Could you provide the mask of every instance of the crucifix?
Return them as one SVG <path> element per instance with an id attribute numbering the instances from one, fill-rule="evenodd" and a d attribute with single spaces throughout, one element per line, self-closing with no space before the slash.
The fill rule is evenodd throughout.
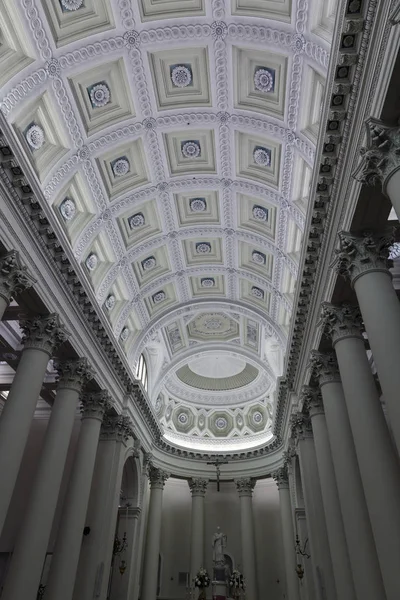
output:
<path id="1" fill-rule="evenodd" d="M 227 464 L 228 464 L 228 461 L 224 461 L 220 460 L 217 456 L 217 459 L 213 462 L 207 462 L 207 465 L 213 465 L 216 467 L 217 483 L 217 490 L 219 493 L 220 489 L 220 465 Z"/>

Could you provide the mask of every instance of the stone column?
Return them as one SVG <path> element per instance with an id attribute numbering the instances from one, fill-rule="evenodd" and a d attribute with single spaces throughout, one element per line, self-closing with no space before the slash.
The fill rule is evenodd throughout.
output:
<path id="1" fill-rule="evenodd" d="M 299 580 L 296 571 L 295 537 L 293 523 L 293 517 L 291 507 L 288 475 L 286 467 L 282 467 L 272 474 L 276 481 L 279 492 L 281 524 L 285 562 L 286 584 L 287 600 L 300 600 Z"/>
<path id="2" fill-rule="evenodd" d="M 40 393 L 48 362 L 56 348 L 67 339 L 67 335 L 56 314 L 39 317 L 21 323 L 24 348 L 13 381 L 10 392 L 5 403 L 0 420 L 0 479 L 1 483 L 0 504 L 0 534 L 3 528 L 29 433 L 33 416 Z"/>
<path id="3" fill-rule="evenodd" d="M 249 478 L 242 478 L 235 481 L 240 500 L 241 524 L 241 538 L 242 554 L 243 574 L 246 584 L 246 594 L 249 599 L 257 600 L 258 596 L 258 583 L 255 544 L 254 524 L 252 502 L 252 495 L 256 480 Z"/>
<path id="4" fill-rule="evenodd" d="M 144 556 L 143 567 L 141 591 L 140 596 L 141 600 L 156 600 L 157 592 L 157 581 L 162 515 L 162 501 L 164 485 L 169 476 L 166 472 L 150 464 L 148 470 L 148 475 L 151 489 L 150 494 L 150 499 L 148 511 L 147 529 Z"/>
<path id="5" fill-rule="evenodd" d="M 84 526 L 98 443 L 101 423 L 105 412 L 111 407 L 108 392 L 103 391 L 86 396 L 83 401 L 82 420 L 72 471 L 63 507 L 60 525 L 58 532 L 46 590 L 46 600 L 71 600 L 72 598 L 81 545 Z"/>
<path id="6" fill-rule="evenodd" d="M 373 600 L 377 598 L 386 598 L 366 502 L 347 409 L 337 364 L 333 354 L 323 354 L 312 351 L 311 362 L 314 374 L 320 384 L 325 412 L 342 513 L 354 583 L 358 597 L 367 600 Z"/>
<path id="7" fill-rule="evenodd" d="M 394 439 L 400 454 L 400 404 L 399 400 L 400 378 L 400 334 L 400 303 L 392 284 L 391 275 L 388 269 L 391 263 L 388 259 L 388 252 L 393 240 L 392 235 L 378 235 L 367 233 L 360 238 L 349 233 L 342 232 L 339 234 L 340 248 L 338 252 L 338 272 L 349 279 L 356 293 L 363 320 L 376 366 L 389 417 Z"/>
<path id="8" fill-rule="evenodd" d="M 37 281 L 29 275 L 26 268 L 21 263 L 18 252 L 12 250 L 0 258 L 0 320 L 1 320 L 5 311 L 13 297 L 21 293 L 32 286 Z"/>
<path id="9" fill-rule="evenodd" d="M 400 587 L 400 575 L 398 567 L 400 563 L 400 473 L 398 460 L 392 444 L 374 380 L 366 353 L 362 333 L 360 313 L 358 309 L 347 305 L 340 307 L 324 304 L 323 313 L 328 332 L 331 335 L 337 358 L 362 481 L 384 583 L 388 600 L 398 595 Z"/>
<path id="10" fill-rule="evenodd" d="M 320 389 L 304 385 L 302 389 L 302 398 L 311 418 L 312 427 L 320 482 L 332 563 L 338 598 L 352 600 L 356 599 L 347 546 L 338 493 L 327 428 Z"/>
<path id="11" fill-rule="evenodd" d="M 73 597 L 77 600 L 93 596 L 97 599 L 101 599 L 105 596 L 107 589 L 118 504 L 121 487 L 124 460 L 124 452 L 126 442 L 133 434 L 130 418 L 123 416 L 105 416 L 101 425 L 100 435 L 85 525 L 90 526 L 90 534 L 83 539 Z"/>
<path id="12" fill-rule="evenodd" d="M 296 441 L 303 487 L 304 499 L 309 533 L 311 558 L 313 566 L 315 589 L 317 600 L 336 600 L 336 589 L 332 569 L 332 565 L 319 478 L 310 418 L 300 412 L 292 416 L 292 433 Z"/>
<path id="13" fill-rule="evenodd" d="M 66 459 L 80 393 L 87 381 L 93 378 L 93 373 L 89 367 L 86 359 L 78 359 L 64 362 L 56 365 L 59 375 L 56 398 L 52 408 L 50 420 L 46 432 L 44 444 L 27 509 L 22 521 L 7 575 L 2 597 L 6 600 L 36 600 L 37 593 L 50 536 Z"/>
<path id="14" fill-rule="evenodd" d="M 384 194 L 388 196 L 392 203 L 398 218 L 400 218 L 400 166 L 399 162 L 400 146 L 400 128 L 388 126 L 374 118 L 370 118 L 366 121 L 367 147 L 362 149 L 362 160 L 354 175 L 357 180 L 367 185 L 376 186 L 380 186 Z"/>
<path id="15" fill-rule="evenodd" d="M 191 543 L 190 566 L 190 582 L 192 582 L 200 568 L 205 567 L 204 552 L 204 530 L 205 526 L 204 507 L 204 501 L 208 483 L 207 479 L 192 478 L 188 482 L 192 497 L 191 526 Z"/>

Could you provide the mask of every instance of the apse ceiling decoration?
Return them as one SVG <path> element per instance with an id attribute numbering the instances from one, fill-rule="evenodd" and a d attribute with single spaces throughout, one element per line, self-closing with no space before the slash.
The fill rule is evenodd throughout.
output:
<path id="1" fill-rule="evenodd" d="M 53 228 L 70 251 L 80 276 L 133 374 L 141 352 L 147 357 L 149 372 L 149 399 L 170 444 L 206 450 L 237 449 L 266 445 L 273 437 L 274 392 L 285 354 L 318 131 L 336 7 L 336 1 L 314 0 L 25 0 L 19 3 L 8 0 L 0 4 L 0 105 L 47 204 Z"/>

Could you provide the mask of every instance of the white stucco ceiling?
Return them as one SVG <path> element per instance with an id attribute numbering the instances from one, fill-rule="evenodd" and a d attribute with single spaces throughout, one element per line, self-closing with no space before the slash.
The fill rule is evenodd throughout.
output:
<path id="1" fill-rule="evenodd" d="M 70 249 L 78 272 L 134 370 L 140 353 L 146 354 L 150 375 L 150 398 L 170 440 L 194 446 L 224 440 L 238 446 L 265 442 L 271 431 L 274 385 L 281 370 L 290 319 L 316 141 L 336 5 L 334 0 L 105 0 L 5 0 L 0 5 L 0 67 L 1 107 L 26 157 L 46 202 L 52 209 L 54 228 Z M 226 380 L 250 369 L 255 376 L 227 394 L 228 387 L 207 391 L 177 377 L 185 365 L 199 377 Z"/>

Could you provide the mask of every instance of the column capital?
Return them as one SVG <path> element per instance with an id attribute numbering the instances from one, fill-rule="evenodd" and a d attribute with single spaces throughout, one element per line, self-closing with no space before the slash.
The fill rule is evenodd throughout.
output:
<path id="1" fill-rule="evenodd" d="M 358 181 L 367 185 L 372 186 L 378 185 L 382 187 L 382 191 L 386 194 L 386 190 L 387 184 L 391 176 L 399 169 L 400 141 L 400 127 L 392 127 L 385 124 L 379 120 L 374 118 L 368 118 L 365 123 L 367 142 L 366 146 L 361 148 L 360 152 L 362 159 L 353 176 Z"/>
<path id="2" fill-rule="evenodd" d="M 310 416 L 306 414 L 297 412 L 291 415 L 291 431 L 296 443 L 306 439 L 313 438 L 313 435 Z"/>
<path id="3" fill-rule="evenodd" d="M 362 334 L 363 328 L 363 323 L 361 313 L 359 307 L 350 305 L 346 303 L 338 306 L 325 302 L 321 306 L 321 314 L 326 333 L 332 338 L 333 347 L 339 341 L 346 338 L 357 338 L 364 339 Z"/>
<path id="4" fill-rule="evenodd" d="M 241 478 L 235 480 L 236 487 L 239 494 L 239 497 L 252 496 L 254 487 L 256 483 L 256 479 L 252 478 Z"/>
<path id="5" fill-rule="evenodd" d="M 97 419 L 102 421 L 105 413 L 112 408 L 112 404 L 111 399 L 109 393 L 105 390 L 101 390 L 100 392 L 96 392 L 85 395 L 82 399 L 82 405 L 81 410 L 82 416 L 82 420 L 88 418 Z"/>
<path id="6" fill-rule="evenodd" d="M 337 258 L 336 267 L 337 272 L 345 278 L 349 279 L 353 286 L 358 278 L 368 272 L 381 271 L 389 273 L 388 269 L 391 267 L 392 261 L 388 259 L 390 248 L 394 242 L 394 237 L 393 232 L 378 233 L 367 231 L 360 236 L 347 232 L 342 231 L 338 233 L 339 247 L 336 251 Z"/>
<path id="7" fill-rule="evenodd" d="M 278 489 L 288 489 L 289 487 L 289 483 L 288 470 L 286 465 L 284 465 L 272 473 L 272 477 L 276 482 Z"/>
<path id="8" fill-rule="evenodd" d="M 36 283 L 35 279 L 29 275 L 26 267 L 22 265 L 18 252 L 13 250 L 0 258 L 0 297 L 3 297 L 9 304 L 11 298 L 29 288 Z"/>
<path id="9" fill-rule="evenodd" d="M 324 414 L 324 409 L 322 399 L 321 391 L 319 387 L 308 386 L 304 385 L 301 391 L 301 397 L 303 401 L 303 406 L 307 411 L 312 419 L 314 417 L 321 414 Z"/>
<path id="10" fill-rule="evenodd" d="M 170 474 L 155 466 L 150 462 L 147 469 L 147 475 L 150 483 L 151 489 L 163 489 L 165 485 L 166 480 L 169 478 Z"/>
<path id="11" fill-rule="evenodd" d="M 196 478 L 192 478 L 188 480 L 188 484 L 193 498 L 195 496 L 200 496 L 204 497 L 206 493 L 207 488 L 209 481 L 206 479 Z"/>
<path id="12" fill-rule="evenodd" d="M 128 441 L 129 437 L 133 437 L 132 423 L 129 417 L 120 415 L 114 416 L 104 415 L 100 432 L 100 440 Z"/>
<path id="13" fill-rule="evenodd" d="M 310 365 L 314 375 L 318 380 L 321 387 L 328 383 L 341 382 L 341 380 L 338 366 L 336 356 L 333 352 L 327 353 L 322 353 L 315 350 L 312 350 L 310 354 Z"/>
<path id="14" fill-rule="evenodd" d="M 85 385 L 94 377 L 94 372 L 92 368 L 89 364 L 86 358 L 79 358 L 77 359 L 59 361 L 54 361 L 54 366 L 58 373 L 57 389 L 70 389 L 80 393 Z"/>
<path id="15" fill-rule="evenodd" d="M 44 316 L 40 316 L 24 320 L 19 324 L 23 332 L 23 337 L 22 342 L 24 345 L 24 349 L 37 349 L 46 352 L 51 359 L 55 350 L 68 339 L 69 334 L 61 323 L 58 315 L 54 313 Z"/>

